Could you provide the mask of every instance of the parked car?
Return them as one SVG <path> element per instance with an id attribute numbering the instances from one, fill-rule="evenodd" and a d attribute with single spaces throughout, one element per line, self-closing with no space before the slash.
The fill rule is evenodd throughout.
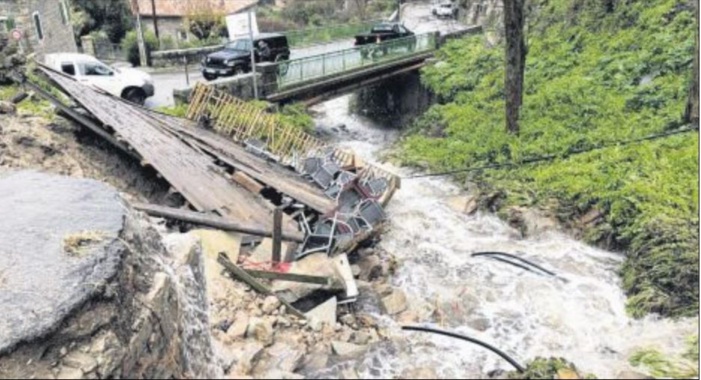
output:
<path id="1" fill-rule="evenodd" d="M 240 75 L 251 71 L 251 42 L 250 38 L 240 38 L 225 44 L 224 49 L 210 54 L 203 58 L 202 63 L 202 72 L 205 79 L 212 80 L 224 76 Z M 290 55 L 290 51 L 287 37 L 283 34 L 271 33 L 255 35 L 253 39 L 255 60 L 257 62 L 280 62 L 289 60 Z"/>
<path id="2" fill-rule="evenodd" d="M 458 9 L 456 4 L 449 0 L 443 0 L 434 3 L 432 7 L 432 14 L 439 18 L 455 18 L 457 15 Z"/>
<path id="3" fill-rule="evenodd" d="M 45 63 L 48 67 L 73 77 L 79 82 L 99 88 L 115 96 L 120 97 L 142 106 L 147 98 L 153 96 L 155 91 L 152 77 L 148 74 L 139 70 L 130 68 L 114 68 L 89 55 L 73 53 L 55 53 L 45 55 Z"/>
<path id="4" fill-rule="evenodd" d="M 355 37 L 355 46 L 364 46 L 361 49 L 361 54 L 364 59 L 369 56 L 373 56 L 380 51 L 385 55 L 388 51 L 389 47 L 387 45 L 381 46 L 382 43 L 392 40 L 399 39 L 403 39 L 407 42 L 406 46 L 412 52 L 416 46 L 415 34 L 400 23 L 381 23 L 373 27 L 369 33 L 357 35 Z"/>

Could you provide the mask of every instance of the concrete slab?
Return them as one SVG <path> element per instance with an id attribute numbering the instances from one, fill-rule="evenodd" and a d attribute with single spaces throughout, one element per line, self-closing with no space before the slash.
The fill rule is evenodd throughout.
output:
<path id="1" fill-rule="evenodd" d="M 115 190 L 101 182 L 50 175 L 33 172 L 18 172 L 0 176 L 0 267 L 0 354 L 12 349 L 19 342 L 32 340 L 49 332 L 69 314 L 84 303 L 91 296 L 101 291 L 99 287 L 116 274 L 121 255 L 126 247 L 117 239 L 123 228 L 127 209 Z"/>

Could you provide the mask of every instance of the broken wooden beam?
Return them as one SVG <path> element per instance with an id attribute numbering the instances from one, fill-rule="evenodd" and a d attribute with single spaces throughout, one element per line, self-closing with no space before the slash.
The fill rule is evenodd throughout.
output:
<path id="1" fill-rule="evenodd" d="M 272 254 L 272 263 L 279 263 L 281 259 L 281 253 L 282 231 L 282 209 L 278 207 L 274 210 L 273 231 Z"/>
<path id="2" fill-rule="evenodd" d="M 224 253 L 219 253 L 217 260 L 233 277 L 237 278 L 252 287 L 256 291 L 265 295 L 273 295 L 285 306 L 290 313 L 302 319 L 306 319 L 305 315 L 294 307 L 291 303 L 279 296 L 266 286 L 258 281 L 248 273 L 233 263 L 229 259 Z"/>
<path id="3" fill-rule="evenodd" d="M 254 270 L 244 269 L 247 273 L 256 278 L 260 278 L 273 280 L 288 281 L 294 282 L 314 284 L 328 286 L 332 286 L 334 283 L 331 278 L 322 276 L 305 275 L 292 273 L 285 273 Z"/>
<path id="4" fill-rule="evenodd" d="M 208 215 L 197 212 L 156 205 L 139 203 L 132 205 L 135 209 L 146 213 L 153 216 L 163 217 L 216 228 L 227 231 L 231 231 L 269 238 L 273 237 L 273 231 L 258 227 L 245 226 L 228 220 L 218 216 Z M 297 234 L 281 234 L 281 239 L 287 241 L 300 242 L 304 242 L 304 236 L 301 232 Z"/>

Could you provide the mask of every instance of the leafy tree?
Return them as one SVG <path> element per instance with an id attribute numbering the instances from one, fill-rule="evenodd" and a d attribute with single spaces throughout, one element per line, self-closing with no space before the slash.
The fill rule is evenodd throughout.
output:
<path id="1" fill-rule="evenodd" d="M 504 2 L 504 24 L 506 39 L 506 68 L 505 72 L 506 110 L 506 125 L 507 131 L 513 134 L 519 134 L 519 129 L 518 122 L 523 93 L 523 79 L 524 75 L 526 54 L 527 54 L 524 38 L 524 0 L 511 0 Z"/>
<path id="2" fill-rule="evenodd" d="M 120 42 L 129 30 L 133 28 L 133 24 L 129 5 L 126 0 L 73 0 L 73 15 L 72 19 L 75 33 L 78 37 L 89 34 L 95 31 L 103 31 L 107 36 L 111 42 L 116 43 Z"/>
<path id="3" fill-rule="evenodd" d="M 189 2 L 187 12 L 185 23 L 192 34 L 200 40 L 206 40 L 215 37 L 225 35 L 226 29 L 224 22 L 224 14 L 213 6 L 210 2 Z"/>

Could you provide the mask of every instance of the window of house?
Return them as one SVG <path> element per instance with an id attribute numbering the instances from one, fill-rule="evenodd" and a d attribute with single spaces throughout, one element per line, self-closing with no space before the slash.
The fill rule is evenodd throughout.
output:
<path id="1" fill-rule="evenodd" d="M 177 36 L 178 39 L 182 41 L 187 41 L 188 39 L 188 35 L 187 31 L 181 29 L 176 32 Z"/>
<path id="2" fill-rule="evenodd" d="M 106 66 L 97 62 L 88 62 L 81 64 L 81 71 L 83 75 L 88 76 L 109 76 L 113 75 L 112 71 Z"/>
<path id="3" fill-rule="evenodd" d="M 38 40 L 44 40 L 43 29 L 41 22 L 40 16 L 38 12 L 34 12 L 32 16 L 35 28 L 37 35 Z"/>
<path id="4" fill-rule="evenodd" d="M 0 17 L 0 32 L 9 32 L 10 29 L 8 24 L 9 24 L 7 17 Z"/>
<path id="5" fill-rule="evenodd" d="M 68 9 L 64 0 L 59 1 L 59 12 L 60 12 L 63 25 L 67 25 L 69 21 L 69 16 Z"/>
<path id="6" fill-rule="evenodd" d="M 72 62 L 64 62 L 62 63 L 61 64 L 61 69 L 63 73 L 73 76 L 75 76 L 76 73 L 75 66 Z"/>

